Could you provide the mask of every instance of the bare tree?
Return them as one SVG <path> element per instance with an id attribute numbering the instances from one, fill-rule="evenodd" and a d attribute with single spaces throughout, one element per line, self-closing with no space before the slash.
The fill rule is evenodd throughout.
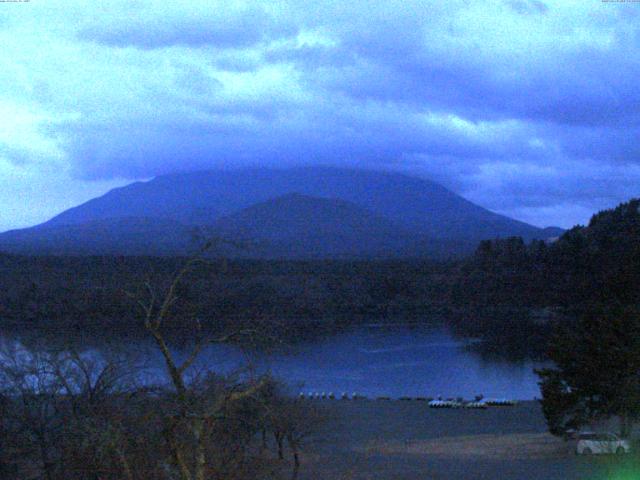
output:
<path id="1" fill-rule="evenodd" d="M 40 476 L 50 480 L 61 478 L 74 478 L 72 464 L 77 463 L 89 468 L 97 462 L 84 446 L 90 445 L 94 452 L 100 451 L 113 453 L 120 449 L 117 457 L 125 479 L 134 480 L 127 473 L 130 467 L 122 446 L 122 433 L 110 412 L 118 394 L 124 393 L 123 383 L 131 370 L 131 365 L 115 358 L 100 359 L 88 354 L 83 355 L 73 348 L 62 350 L 29 349 L 17 343 L 6 346 L 0 355 L 0 383 L 3 387 L 3 407 L 2 424 L 4 438 L 10 438 L 13 448 L 11 455 L 14 459 L 20 459 L 20 465 L 13 465 L 23 471 L 43 472 Z M 77 459 L 82 450 L 84 455 L 81 461 Z"/>
<path id="2" fill-rule="evenodd" d="M 205 440 L 207 431 L 215 421 L 223 419 L 225 408 L 228 404 L 256 395 L 264 385 L 261 381 L 251 384 L 240 390 L 230 390 L 212 402 L 197 402 L 197 392 L 188 385 L 186 373 L 192 367 L 205 347 L 210 344 L 227 342 L 236 336 L 248 333 L 248 331 L 236 331 L 223 336 L 213 337 L 203 330 L 201 323 L 197 317 L 192 320 L 196 335 L 195 342 L 183 361 L 179 362 L 169 346 L 164 328 L 173 306 L 180 300 L 177 294 L 179 286 L 198 264 L 202 262 L 202 255 L 212 244 L 207 244 L 198 255 L 189 259 L 173 278 L 165 292 L 160 295 L 150 282 L 144 284 L 145 297 L 131 295 L 142 309 L 145 329 L 150 333 L 163 358 L 167 372 L 176 395 L 175 410 L 166 415 L 164 433 L 173 464 L 181 480 L 204 480 L 206 476 L 207 460 Z"/>
<path id="3" fill-rule="evenodd" d="M 285 455 L 284 447 L 286 443 L 291 451 L 293 459 L 293 479 L 297 478 L 300 466 L 300 458 L 303 447 L 312 436 L 318 432 L 319 428 L 326 420 L 326 413 L 316 406 L 302 400 L 288 396 L 282 391 L 282 385 L 274 381 L 271 393 L 272 397 L 270 401 L 266 403 L 266 417 L 268 427 L 273 434 L 276 444 L 278 458 L 282 460 Z"/>

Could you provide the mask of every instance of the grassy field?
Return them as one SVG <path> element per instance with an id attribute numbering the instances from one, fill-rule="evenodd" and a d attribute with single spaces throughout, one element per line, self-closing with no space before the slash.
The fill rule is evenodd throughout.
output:
<path id="1" fill-rule="evenodd" d="M 451 410 L 429 409 L 425 402 L 407 401 L 359 401 L 317 400 L 324 403 L 330 418 L 316 440 L 307 447 L 300 479 L 499 479 L 525 479 L 576 480 L 603 479 L 624 480 L 640 478 L 636 454 L 623 457 L 577 457 L 574 453 L 575 444 L 557 439 L 546 433 L 544 420 L 537 402 L 524 402 L 514 407 L 498 407 L 485 410 Z"/>

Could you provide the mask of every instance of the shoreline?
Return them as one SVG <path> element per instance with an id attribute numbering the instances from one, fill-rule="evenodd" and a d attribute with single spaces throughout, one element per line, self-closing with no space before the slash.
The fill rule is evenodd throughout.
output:
<path id="1" fill-rule="evenodd" d="M 300 480 L 323 478 L 356 480 L 391 479 L 439 479 L 476 480 L 482 478 L 498 478 L 506 480 L 539 479 L 552 480 L 583 480 L 587 478 L 610 478 L 623 466 L 636 465 L 636 455 L 632 454 L 621 459 L 609 456 L 585 458 L 574 454 L 575 445 L 548 434 L 539 403 L 533 400 L 521 402 L 512 407 L 494 407 L 482 410 L 470 409 L 431 409 L 423 402 L 362 400 L 350 401 L 319 402 L 329 419 L 322 429 L 310 440 L 303 454 Z"/>

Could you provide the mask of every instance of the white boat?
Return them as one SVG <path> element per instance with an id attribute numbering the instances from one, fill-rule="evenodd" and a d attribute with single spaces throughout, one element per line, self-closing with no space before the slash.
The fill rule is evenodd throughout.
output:
<path id="1" fill-rule="evenodd" d="M 461 403 L 453 400 L 443 400 L 435 399 L 437 400 L 431 400 L 427 405 L 431 408 L 459 408 L 463 405 Z"/>
<path id="2" fill-rule="evenodd" d="M 486 402 L 484 401 L 469 401 L 471 402 L 466 402 L 463 406 L 464 408 L 471 409 L 486 409 L 488 406 Z"/>
<path id="3" fill-rule="evenodd" d="M 484 401 L 487 405 L 492 406 L 513 406 L 517 405 L 518 402 L 516 400 L 503 398 L 494 398 L 490 399 L 485 399 Z"/>

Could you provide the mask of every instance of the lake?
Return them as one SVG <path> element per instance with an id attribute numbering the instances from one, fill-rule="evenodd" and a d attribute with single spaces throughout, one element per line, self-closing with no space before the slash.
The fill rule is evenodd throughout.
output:
<path id="1" fill-rule="evenodd" d="M 334 393 L 337 397 L 343 392 L 371 397 L 386 396 L 458 397 L 471 398 L 479 394 L 489 397 L 506 397 L 521 400 L 532 399 L 540 395 L 533 369 L 542 365 L 529 360 L 516 361 L 484 356 L 475 348 L 479 343 L 451 335 L 444 327 L 378 324 L 363 324 L 328 334 L 314 336 L 310 339 L 268 350 L 246 350 L 233 345 L 213 345 L 202 351 L 191 372 L 196 373 L 208 370 L 226 374 L 241 371 L 245 374 L 269 372 L 289 385 L 292 393 Z M 146 334 L 133 336 L 113 336 L 106 332 L 103 338 L 77 342 L 87 356 L 99 356 L 105 345 L 116 345 L 145 365 L 142 382 L 157 383 L 167 378 L 163 360 L 156 346 Z M 184 359 L 188 353 L 176 347 L 174 353 L 179 361 Z M 58 331 L 58 338 L 66 342 L 69 336 Z M 6 341 L 23 343 L 15 337 L 11 340 L 5 336 Z M 49 349 L 52 342 L 45 340 L 42 344 Z"/>
<path id="2" fill-rule="evenodd" d="M 415 396 L 472 397 L 479 394 L 489 397 L 507 397 L 517 399 L 532 399 L 540 395 L 533 369 L 542 365 L 531 361 L 510 361 L 484 357 L 471 348 L 474 342 L 459 339 L 440 327 L 424 328 L 370 324 L 358 326 L 320 339 L 298 344 L 269 353 L 249 353 L 229 345 L 216 345 L 203 352 L 196 368 L 210 368 L 227 373 L 251 363 L 258 372 L 270 371 L 276 376 L 286 381 L 295 392 L 357 393 L 368 396 Z M 152 349 L 153 363 L 161 366 L 160 356 Z"/>

